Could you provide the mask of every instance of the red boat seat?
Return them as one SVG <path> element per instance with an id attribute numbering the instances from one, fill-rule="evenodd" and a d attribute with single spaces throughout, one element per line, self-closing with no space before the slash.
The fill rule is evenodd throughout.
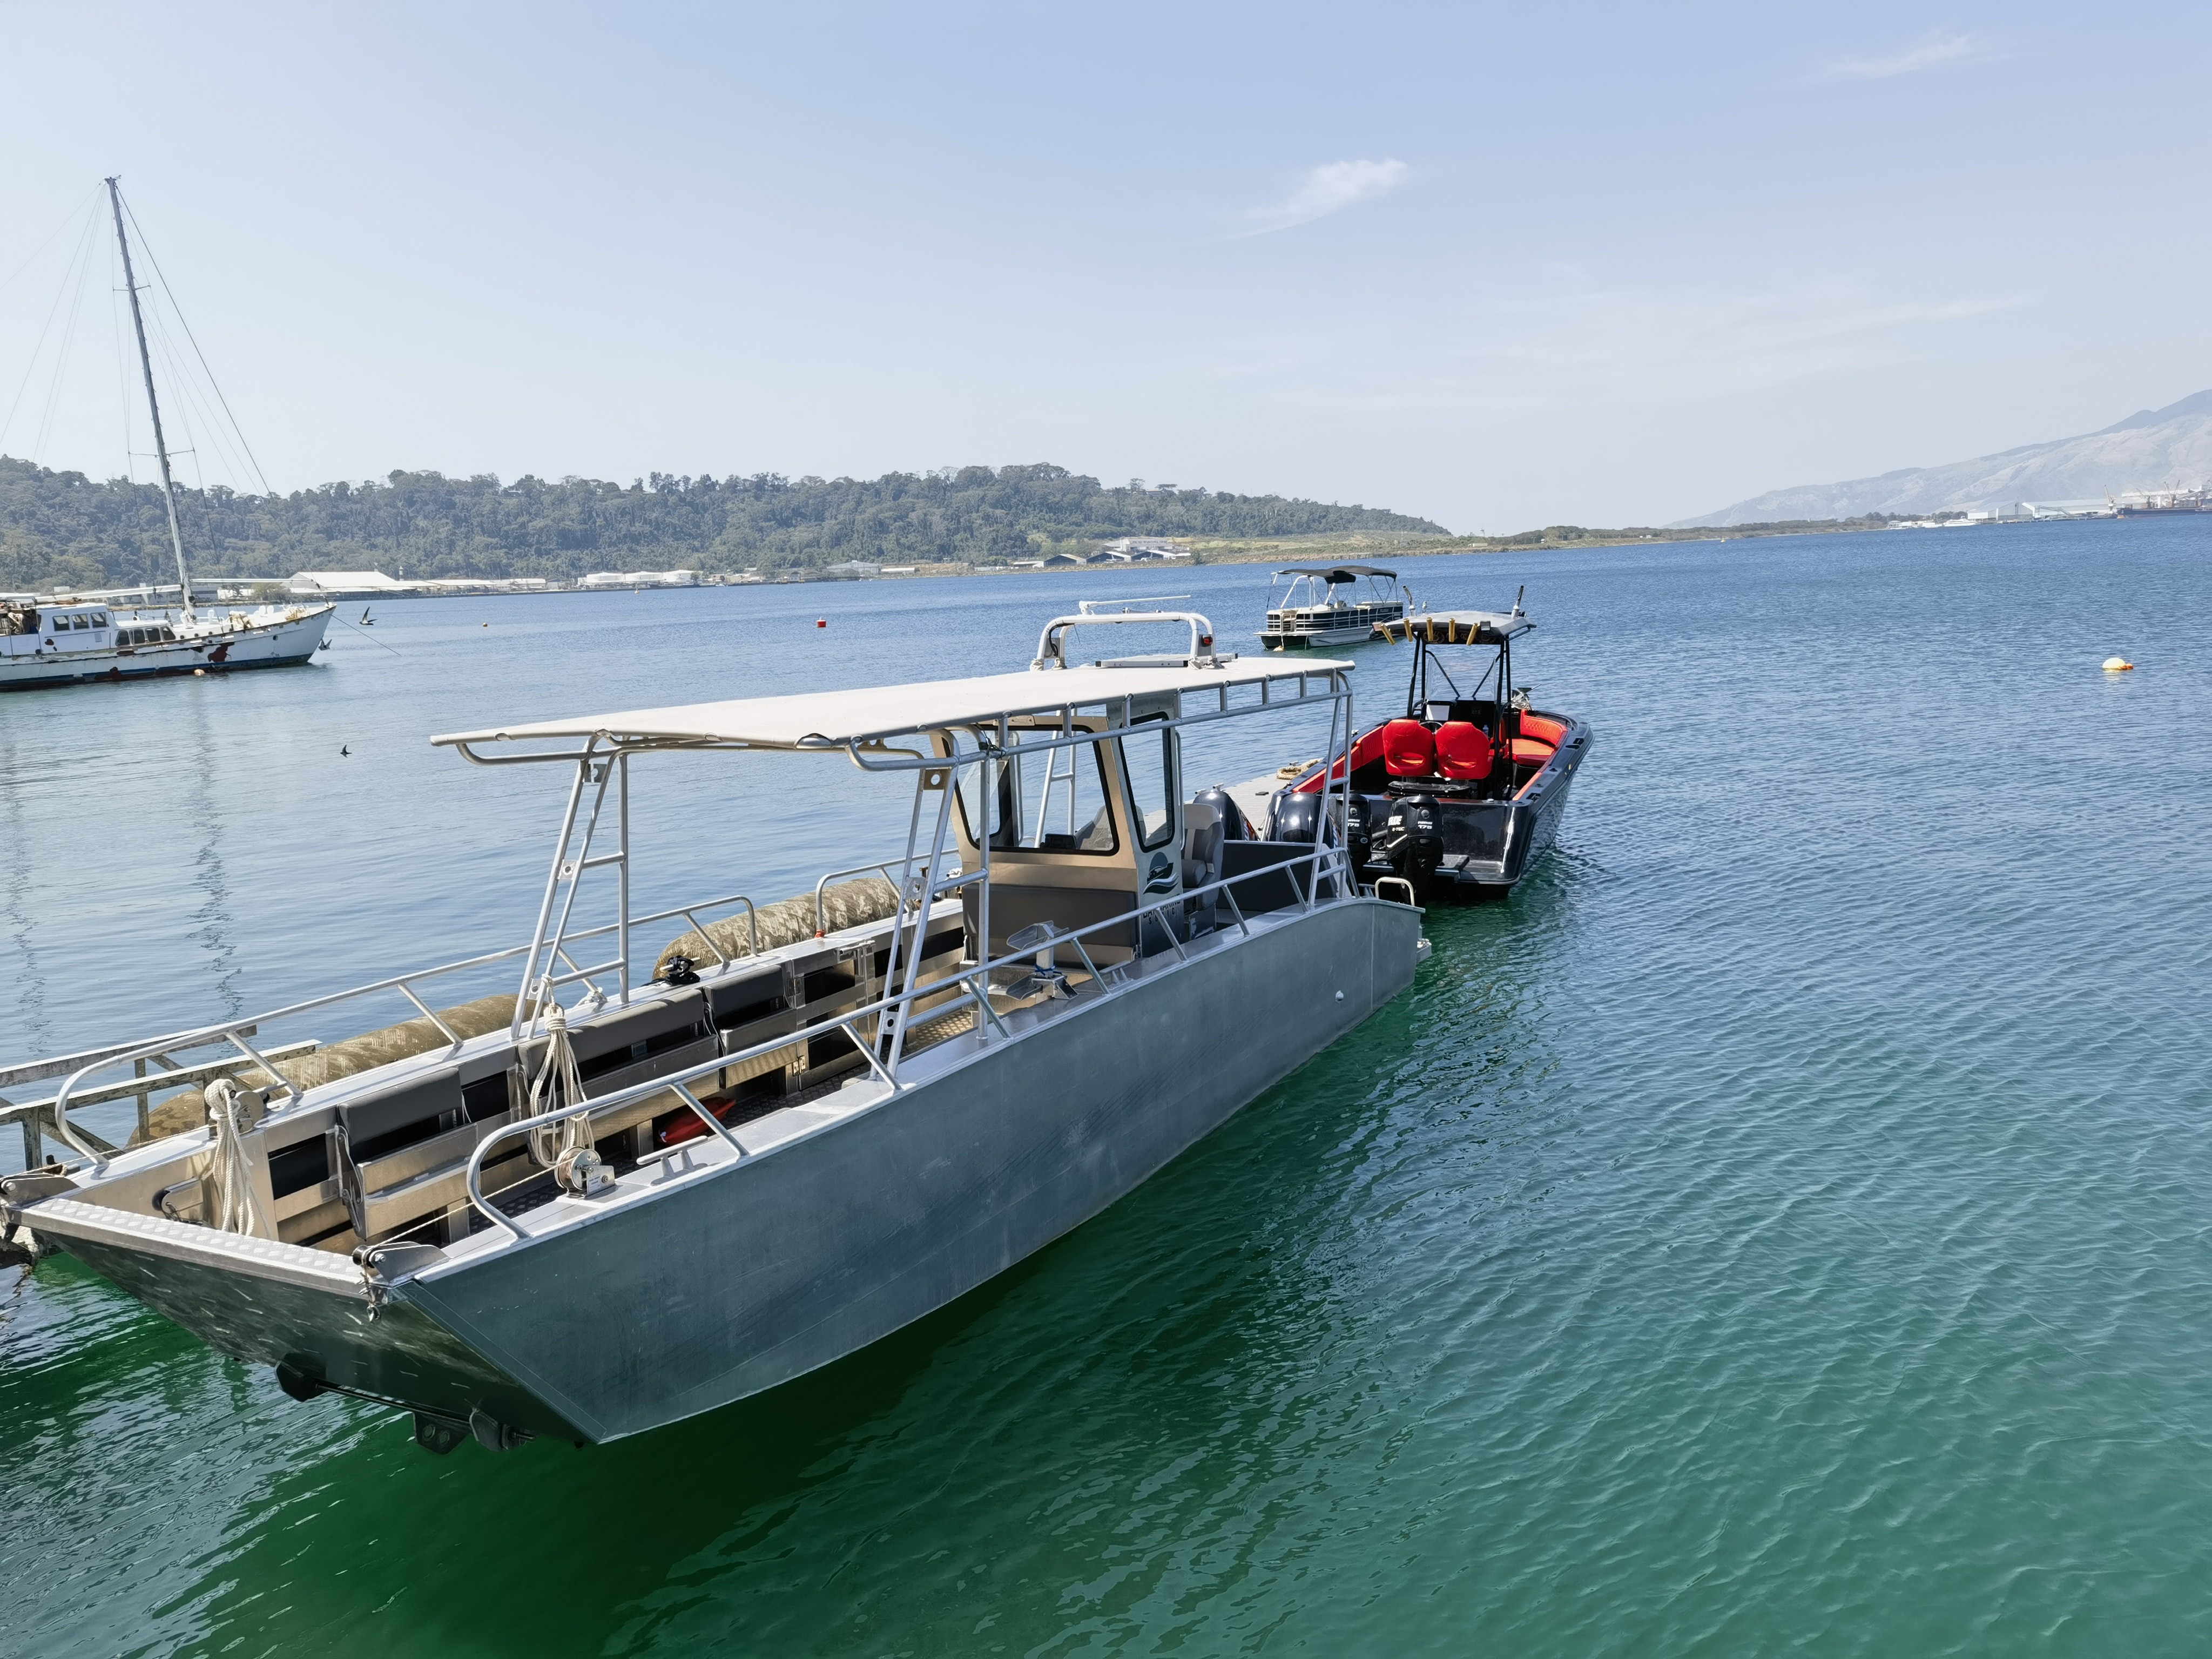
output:
<path id="1" fill-rule="evenodd" d="M 1386 773 L 1392 777 L 1426 776 L 1431 774 L 1435 756 L 1435 739 L 1429 729 L 1415 720 L 1401 718 L 1387 722 L 1382 732 L 1382 748 Z"/>
<path id="2" fill-rule="evenodd" d="M 1556 752 L 1553 745 L 1525 738 L 1513 739 L 1510 746 L 1511 759 L 1516 765 L 1540 768 L 1547 763 Z"/>
<path id="3" fill-rule="evenodd" d="M 1567 723 L 1541 716 L 1523 713 L 1520 720 L 1520 732 L 1522 737 L 1533 739 L 1556 748 L 1565 734 Z"/>
<path id="4" fill-rule="evenodd" d="M 1435 735 L 1438 769 L 1446 779 L 1480 781 L 1491 774 L 1495 752 L 1488 732 L 1469 721 L 1451 721 L 1440 726 Z"/>

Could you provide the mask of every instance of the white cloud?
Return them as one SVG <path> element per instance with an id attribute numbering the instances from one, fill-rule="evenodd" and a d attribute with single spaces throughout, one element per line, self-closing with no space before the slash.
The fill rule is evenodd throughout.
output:
<path id="1" fill-rule="evenodd" d="M 1312 167 L 1293 194 L 1279 204 L 1244 213 L 1245 235 L 1262 234 L 1306 223 L 1395 191 L 1407 183 L 1411 170 L 1405 162 L 1392 158 L 1381 161 L 1352 160 Z"/>
<path id="2" fill-rule="evenodd" d="M 1971 33 L 1946 33 L 1938 32 L 1898 52 L 1887 56 L 1845 59 L 1828 65 L 1820 78 L 1843 79 L 1870 79 L 1894 77 L 1951 64 L 1986 60 L 2000 55 L 1993 43 Z"/>

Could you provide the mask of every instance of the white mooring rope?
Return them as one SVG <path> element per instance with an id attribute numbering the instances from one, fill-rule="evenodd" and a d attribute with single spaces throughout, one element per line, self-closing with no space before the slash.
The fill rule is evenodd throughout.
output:
<path id="1" fill-rule="evenodd" d="M 228 1077 L 216 1079 L 204 1091 L 213 1135 L 208 1165 L 201 1178 L 206 1198 L 203 1209 L 210 1225 L 222 1231 L 275 1239 L 278 1233 L 262 1201 L 243 1137 L 257 1122 L 258 1097 Z"/>
<path id="2" fill-rule="evenodd" d="M 531 1117 L 582 1103 L 585 1097 L 563 1010 L 556 1004 L 550 1009 L 547 1022 L 548 1041 L 544 1063 L 532 1085 L 524 1115 Z M 564 1152 L 593 1145 L 588 1113 L 579 1112 L 560 1122 L 529 1132 L 528 1140 L 532 1160 L 544 1169 L 554 1166 Z"/>

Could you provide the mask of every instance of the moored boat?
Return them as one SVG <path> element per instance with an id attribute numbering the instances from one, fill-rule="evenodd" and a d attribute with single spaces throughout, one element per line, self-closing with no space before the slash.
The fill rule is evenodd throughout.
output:
<path id="1" fill-rule="evenodd" d="M 1382 626 L 1382 636 L 1413 646 L 1404 714 L 1363 731 L 1326 766 L 1319 760 L 1255 781 L 1234 792 L 1249 822 L 1267 826 L 1270 839 L 1340 843 L 1361 881 L 1398 879 L 1422 902 L 1445 893 L 1473 897 L 1504 897 L 1534 867 L 1557 836 L 1571 784 L 1594 740 L 1589 726 L 1574 716 L 1534 708 L 1529 690 L 1513 683 L 1512 644 L 1534 628 L 1517 600 L 1510 612 L 1424 612 Z M 1477 659 L 1462 687 L 1443 653 L 1455 647 Z M 1327 803 L 1339 788 L 1348 789 L 1340 809 Z"/>
<path id="2" fill-rule="evenodd" d="M 1383 626 L 1402 620 L 1407 610 L 1394 572 L 1372 566 L 1345 565 L 1285 568 L 1273 573 L 1275 581 L 1289 581 L 1279 601 L 1272 592 L 1260 640 L 1270 650 L 1301 649 L 1367 641 L 1376 637 Z"/>
<path id="3" fill-rule="evenodd" d="M 117 605 L 105 601 L 46 600 L 27 595 L 0 601 L 0 692 L 77 684 L 297 665 L 309 660 L 323 642 L 334 606 L 258 606 L 211 613 L 203 610 Z"/>
<path id="4" fill-rule="evenodd" d="M 151 607 L 25 594 L 0 596 L 0 691 L 295 665 L 308 662 L 323 643 L 335 605 L 261 606 L 203 615 L 195 606 L 173 483 L 118 179 L 106 179 L 141 366 L 179 585 L 176 607 Z"/>
<path id="5" fill-rule="evenodd" d="M 1207 724 L 1326 716 L 1340 737 L 1354 729 L 1348 664 L 1321 659 L 1290 666 L 1214 653 L 1206 618 L 1181 613 L 1060 617 L 1046 628 L 1030 671 L 963 680 L 605 714 L 451 734 L 433 740 L 484 765 L 544 764 L 567 776 L 566 800 L 537 918 L 526 945 L 271 1012 L 0 1073 L 0 1081 L 63 1080 L 27 1111 L 37 1168 L 0 1182 L 0 1216 L 19 1249 L 58 1244 L 228 1355 L 270 1366 L 295 1397 L 345 1394 L 410 1411 L 425 1447 L 613 1439 L 708 1410 L 823 1365 L 941 1306 L 1098 1212 L 1407 986 L 1427 950 L 1418 908 L 1358 885 L 1341 850 L 1322 842 L 1231 842 L 1180 780 L 1183 732 Z M 907 844 L 881 864 L 825 871 L 811 895 L 759 908 L 734 894 L 643 916 L 631 914 L 631 767 L 675 752 L 738 762 L 760 751 L 837 757 L 912 795 Z M 1071 661 L 1072 631 L 1108 623 L 1187 625 L 1188 648 L 1174 655 Z M 328 1046 L 284 1039 L 371 995 L 405 999 L 418 1017 Z M 438 985 L 520 970 L 503 992 L 434 1008 Z"/>

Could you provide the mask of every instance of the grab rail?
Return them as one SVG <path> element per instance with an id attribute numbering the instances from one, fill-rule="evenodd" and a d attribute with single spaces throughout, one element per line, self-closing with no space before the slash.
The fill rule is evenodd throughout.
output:
<path id="1" fill-rule="evenodd" d="M 813 895 L 817 927 L 815 937 L 819 939 L 826 936 L 825 890 L 829 883 L 840 878 L 878 871 L 896 888 L 898 879 L 890 874 L 894 865 L 904 871 L 908 860 L 893 860 L 829 872 L 817 881 Z M 937 860 L 940 865 L 948 858 L 957 860 L 957 854 L 945 854 Z M 921 872 L 921 879 L 932 879 L 935 872 Z M 906 896 L 901 893 L 898 896 L 902 904 Z"/>
<path id="2" fill-rule="evenodd" d="M 1086 608 L 1078 615 L 1056 617 L 1048 623 L 1041 632 L 1037 653 L 1030 667 L 1034 672 L 1054 666 L 1066 669 L 1066 635 L 1079 626 L 1139 623 L 1182 623 L 1189 626 L 1191 641 L 1188 659 L 1194 662 L 1207 661 L 1213 648 L 1213 629 L 1209 619 L 1195 611 L 1127 611 L 1115 613 L 1093 612 Z"/>
<path id="3" fill-rule="evenodd" d="M 260 1025 L 379 993 L 398 989 L 456 1046 L 463 1040 L 411 989 L 416 983 L 471 969 L 488 966 L 521 954 L 529 947 L 519 946 L 400 975 L 234 1020 L 189 1029 L 143 1043 L 94 1052 L 93 1059 L 73 1073 L 47 1103 L 57 1137 L 101 1170 L 114 1148 L 103 1149 L 82 1139 L 67 1115 L 85 1077 L 109 1066 L 143 1060 L 169 1052 L 228 1042 L 242 1052 L 251 1064 L 260 1066 L 297 1102 L 302 1092 L 242 1039 L 256 1033 Z M 698 927 L 690 912 L 741 903 L 752 912 L 752 902 L 742 894 L 695 902 L 630 921 L 631 928 L 682 915 Z M 574 940 L 613 933 L 623 924 L 617 921 L 568 936 Z M 143 1081 L 158 1088 L 163 1080 L 150 1076 Z M 757 953 L 757 917 L 752 928 Z"/>
<path id="4" fill-rule="evenodd" d="M 1252 931 L 1231 888 L 1279 869 L 1325 869 L 1339 890 L 1330 903 L 1350 902 L 1360 896 L 1351 878 L 1347 849 L 1330 846 L 1318 860 L 1298 857 L 1202 884 L 1050 938 L 976 964 L 953 976 L 920 984 L 789 1032 L 765 1039 L 741 1051 L 696 1063 L 669 1074 L 505 1126 L 489 1135 L 472 1151 L 465 1174 L 465 1191 L 471 1206 L 519 1241 L 528 1235 L 483 1194 L 480 1178 L 489 1147 L 513 1136 L 593 1112 L 616 1110 L 665 1091 L 672 1091 L 743 1160 L 748 1152 L 687 1086 L 696 1079 L 738 1066 L 776 1049 L 790 1048 L 817 1034 L 841 1028 L 894 1095 L 905 1087 L 856 1029 L 859 1022 L 901 1006 L 910 1018 L 913 1003 L 958 986 L 959 993 L 928 1011 L 932 1019 L 970 1005 L 979 1009 L 978 1036 L 987 1021 L 1012 1036 L 988 999 L 988 975 L 995 969 L 1031 962 L 1041 950 L 1072 943 L 1090 965 L 1085 935 L 1127 925 L 1139 941 L 1143 919 L 1218 890 L 1227 898 L 1243 938 Z M 1309 913 L 1318 905 L 1319 880 L 1305 898 Z M 1091 963 L 1092 984 L 1103 986 L 1104 975 Z M 1175 940 L 1178 963 L 1188 959 L 1180 940 Z"/>

